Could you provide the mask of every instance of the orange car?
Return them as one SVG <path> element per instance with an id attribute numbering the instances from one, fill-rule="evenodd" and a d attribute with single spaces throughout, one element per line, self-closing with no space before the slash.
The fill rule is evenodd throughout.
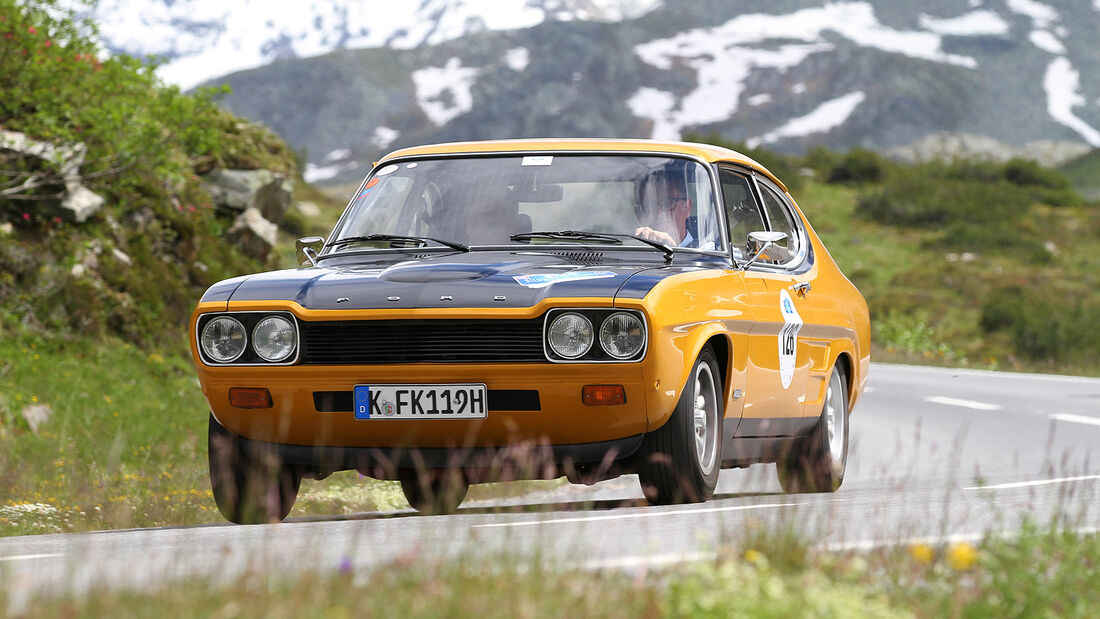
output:
<path id="1" fill-rule="evenodd" d="M 869 363 L 869 318 L 865 300 L 838 268 L 780 180 L 756 162 L 734 151 L 702 144 L 629 140 L 516 140 L 444 144 L 398 150 L 375 164 L 327 239 L 299 239 L 299 268 L 226 279 L 209 288 L 193 313 L 190 332 L 196 369 L 210 407 L 209 454 L 213 494 L 221 512 L 233 522 L 278 521 L 291 511 L 301 480 L 350 469 L 380 479 L 398 479 L 411 505 L 424 512 L 456 510 L 471 483 L 502 479 L 560 477 L 582 484 L 636 472 L 646 497 L 657 504 L 709 499 L 721 469 L 775 461 L 785 491 L 835 491 L 844 479 L 850 413 L 865 385 Z"/>

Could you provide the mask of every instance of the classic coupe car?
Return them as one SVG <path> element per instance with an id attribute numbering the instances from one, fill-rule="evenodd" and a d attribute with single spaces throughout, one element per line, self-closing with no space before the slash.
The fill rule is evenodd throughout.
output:
<path id="1" fill-rule="evenodd" d="M 427 513 L 455 511 L 472 482 L 566 476 L 581 484 L 636 472 L 646 499 L 654 503 L 698 502 L 711 497 L 721 469 L 773 461 L 786 492 L 832 492 L 843 482 L 848 449 L 849 416 L 866 382 L 869 364 L 869 318 L 865 300 L 838 268 L 780 180 L 755 161 L 729 149 L 702 144 L 632 140 L 513 140 L 432 145 L 395 151 L 374 164 L 328 237 L 298 240 L 299 268 L 226 279 L 208 288 L 192 315 L 190 330 L 194 361 L 209 408 L 209 466 L 214 499 L 226 519 L 240 523 L 280 521 L 290 512 L 303 477 L 319 479 L 341 469 L 399 482 L 412 507 Z"/>

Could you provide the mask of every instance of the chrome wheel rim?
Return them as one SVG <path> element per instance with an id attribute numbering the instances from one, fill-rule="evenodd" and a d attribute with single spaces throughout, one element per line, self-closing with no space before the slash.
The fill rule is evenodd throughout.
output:
<path id="1" fill-rule="evenodd" d="M 717 457 L 718 408 L 714 378 L 709 365 L 705 363 L 699 363 L 694 376 L 694 386 L 692 403 L 696 452 L 698 462 L 704 475 L 709 475 L 715 465 Z"/>
<path id="2" fill-rule="evenodd" d="M 843 471 L 845 464 L 844 447 L 847 421 L 845 413 L 844 391 L 839 372 L 834 371 L 831 376 L 826 395 L 824 413 L 826 424 L 829 455 L 831 464 L 834 471 L 839 472 Z"/>

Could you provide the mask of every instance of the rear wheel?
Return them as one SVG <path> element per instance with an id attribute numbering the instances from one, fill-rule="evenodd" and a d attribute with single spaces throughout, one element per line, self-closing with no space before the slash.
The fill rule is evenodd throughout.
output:
<path id="1" fill-rule="evenodd" d="M 786 457 L 777 462 L 778 477 L 783 490 L 788 493 L 835 492 L 841 485 L 845 474 L 848 449 L 849 428 L 848 393 L 846 380 L 839 367 L 834 367 L 828 385 L 822 412 L 817 424 L 810 434 L 795 441 Z"/>
<path id="2" fill-rule="evenodd" d="M 646 435 L 643 447 L 643 458 L 638 473 L 643 492 L 650 503 L 661 504 L 700 502 L 710 498 L 716 486 L 721 462 L 721 432 L 723 417 L 722 386 L 716 358 L 712 350 L 707 346 L 700 354 L 695 363 L 675 409 L 667 422 L 659 429 Z"/>
<path id="3" fill-rule="evenodd" d="M 406 498 L 412 507 L 423 514 L 450 514 L 456 511 L 468 492 L 469 485 L 461 471 L 430 471 L 424 472 L 408 471 L 399 473 L 400 484 Z"/>
<path id="4" fill-rule="evenodd" d="M 282 464 L 274 451 L 263 450 L 259 453 L 246 453 L 242 447 L 242 437 L 224 428 L 211 414 L 208 435 L 209 471 L 213 496 L 220 512 L 229 521 L 240 524 L 256 524 L 282 521 L 289 513 L 296 499 L 302 478 L 296 471 Z"/>

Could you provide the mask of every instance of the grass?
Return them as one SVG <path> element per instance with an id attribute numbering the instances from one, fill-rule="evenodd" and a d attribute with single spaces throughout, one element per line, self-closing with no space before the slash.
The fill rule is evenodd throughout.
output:
<path id="1" fill-rule="evenodd" d="M 1014 538 L 988 537 L 976 543 L 894 545 L 864 552 L 823 552 L 789 532 L 762 532 L 719 550 L 717 559 L 658 569 L 627 571 L 580 570 L 536 560 L 501 559 L 485 570 L 486 561 L 403 560 L 367 570 L 347 563 L 332 571 L 309 571 L 295 576 L 256 570 L 227 583 L 195 580 L 151 592 L 100 591 L 84 596 L 25 600 L 17 612 L 26 616 L 111 616 L 248 617 L 347 616 L 384 617 L 742 617 L 995 617 L 1024 616 L 1091 617 L 1100 613 L 1100 590 L 1094 584 L 1100 562 L 1100 536 L 1026 525 Z M 7 606 L 0 590 L 0 608 Z"/>

